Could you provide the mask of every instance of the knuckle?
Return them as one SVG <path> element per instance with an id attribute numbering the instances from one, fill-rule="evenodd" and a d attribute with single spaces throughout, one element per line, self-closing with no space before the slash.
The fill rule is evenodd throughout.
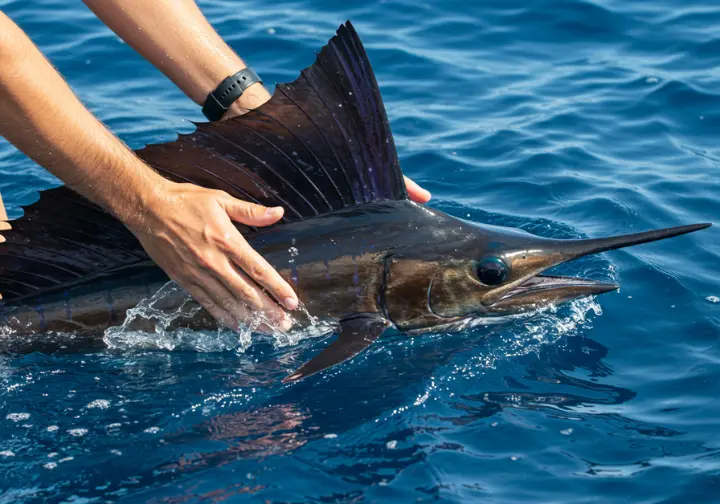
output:
<path id="1" fill-rule="evenodd" d="M 201 305 L 208 310 L 213 310 L 217 306 L 213 299 L 208 296 L 204 295 L 192 295 L 195 300 Z"/>
<path id="2" fill-rule="evenodd" d="M 237 309 L 238 305 L 237 301 L 233 299 L 224 299 L 221 303 L 222 308 L 226 311 L 231 313 L 233 312 Z"/>
<path id="3" fill-rule="evenodd" d="M 261 282 L 266 279 L 267 279 L 269 275 L 266 267 L 260 264 L 254 264 L 250 266 L 248 273 L 255 281 Z"/>

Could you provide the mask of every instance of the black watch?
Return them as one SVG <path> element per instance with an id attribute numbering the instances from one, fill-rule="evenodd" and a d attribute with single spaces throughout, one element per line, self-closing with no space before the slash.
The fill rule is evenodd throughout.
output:
<path id="1" fill-rule="evenodd" d="M 211 121 L 215 121 L 220 120 L 228 109 L 243 93 L 250 85 L 257 83 L 262 83 L 262 81 L 255 71 L 248 66 L 235 74 L 223 80 L 217 88 L 209 94 L 203 106 L 202 111 L 206 118 Z"/>

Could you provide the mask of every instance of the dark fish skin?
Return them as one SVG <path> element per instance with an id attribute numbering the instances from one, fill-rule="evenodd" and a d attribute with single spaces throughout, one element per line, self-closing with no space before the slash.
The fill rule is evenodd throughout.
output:
<path id="1" fill-rule="evenodd" d="M 222 190 L 234 197 L 267 206 L 283 206 L 286 212 L 281 224 L 264 230 L 239 225 L 247 240 L 294 286 L 306 311 L 294 312 L 301 327 L 314 321 L 338 323 L 338 338 L 284 381 L 296 381 L 348 360 L 372 344 L 390 325 L 408 334 L 458 325 L 472 317 L 502 316 L 618 289 L 616 284 L 541 274 L 550 268 L 582 256 L 681 235 L 710 226 L 699 224 L 613 237 L 582 240 L 555 240 L 538 237 L 518 230 L 475 224 L 410 202 L 383 102 L 369 59 L 352 24 L 347 21 L 320 52 L 316 61 L 291 83 L 277 85 L 272 98 L 259 108 L 226 121 L 198 124 L 196 130 L 171 142 L 144 147 L 136 154 L 169 180 Z M 102 346 L 104 331 L 119 324 L 134 330 L 154 330 L 154 321 L 132 316 L 131 326 L 124 325 L 129 311 L 168 282 L 167 276 L 152 263 L 134 236 L 108 213 L 64 187 L 45 191 L 38 202 L 26 208 L 24 217 L 15 220 L 0 249 L 0 289 L 7 304 L 0 303 L 0 351 L 47 351 L 59 346 L 73 350 Z M 208 314 L 177 291 L 154 300 L 154 309 L 180 313 L 169 328 L 209 329 L 218 327 Z"/>
<path id="2" fill-rule="evenodd" d="M 357 313 L 386 313 L 383 292 L 386 260 L 406 249 L 422 252 L 419 247 L 436 248 L 432 235 L 446 235 L 448 230 L 433 232 L 433 228 L 452 218 L 441 213 L 420 207 L 407 200 L 370 204 L 285 225 L 248 236 L 249 241 L 280 273 L 294 287 L 308 314 L 324 321 L 337 321 Z M 78 285 L 69 289 L 24 300 L 22 306 L 6 309 L 5 316 L 13 330 L 23 334 L 39 334 L 47 332 L 71 332 L 80 337 L 90 339 L 101 338 L 106 328 L 124 323 L 127 311 L 160 289 L 169 279 L 153 263 L 143 263 Z M 209 315 L 203 311 L 191 319 L 178 320 L 183 327 L 206 329 L 218 327 Z M 164 300 L 163 309 L 173 310 L 185 301 L 185 296 L 177 293 Z M 426 298 L 426 288 L 420 284 L 414 298 Z M 297 317 L 300 326 L 310 321 L 299 313 Z M 458 229 L 464 225 L 457 220 Z"/>
<path id="3" fill-rule="evenodd" d="M 557 240 L 542 238 L 514 229 L 475 224 L 405 200 L 372 203 L 252 233 L 247 239 L 280 273 L 295 289 L 309 315 L 324 322 L 340 322 L 360 315 L 378 317 L 406 333 L 459 322 L 469 317 L 505 315 L 575 298 L 615 290 L 616 284 L 538 275 L 545 269 L 583 255 L 682 234 L 706 227 L 698 225 L 618 237 L 587 240 Z M 123 324 L 128 310 L 160 289 L 169 280 L 158 267 L 148 262 L 90 280 L 69 289 L 24 300 L 21 307 L 6 309 L 5 316 L 13 330 L 22 334 L 40 334 L 48 332 L 70 332 L 82 339 L 101 339 L 106 328 Z M 512 274 L 506 283 L 496 287 L 484 285 L 477 279 L 475 267 L 480 257 L 499 256 L 511 267 Z M 177 327 L 212 329 L 218 326 L 203 309 L 193 316 L 176 320 Z M 187 301 L 184 295 L 177 291 L 162 300 L 162 309 L 173 311 Z M 297 311 L 296 320 L 302 327 L 311 321 Z M 153 329 L 151 324 L 143 327 L 140 321 L 139 329 Z"/>

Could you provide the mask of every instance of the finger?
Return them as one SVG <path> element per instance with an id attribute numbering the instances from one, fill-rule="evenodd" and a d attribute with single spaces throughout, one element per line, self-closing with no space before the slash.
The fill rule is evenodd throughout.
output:
<path id="1" fill-rule="evenodd" d="M 268 262 L 259 254 L 243 239 L 235 242 L 228 251 L 236 265 L 242 269 L 252 280 L 265 289 L 276 299 L 289 310 L 296 310 L 299 304 L 297 296 L 292 288 Z"/>
<path id="2" fill-rule="evenodd" d="M 225 208 L 230 218 L 234 221 L 253 226 L 268 226 L 277 222 L 284 216 L 284 209 L 281 207 L 268 207 L 228 197 L 224 202 Z"/>
<path id="3" fill-rule="evenodd" d="M 205 289 L 199 286 L 195 286 L 183 289 L 209 313 L 217 321 L 225 327 L 238 331 L 240 327 L 239 318 L 235 318 L 220 305 L 217 302 L 212 295 L 208 293 Z M 180 282 L 177 282 L 180 286 Z"/>
<path id="4" fill-rule="evenodd" d="M 288 330 L 292 324 L 290 317 L 264 292 L 233 264 L 228 262 L 226 267 L 221 270 L 223 276 L 221 280 L 229 291 L 234 295 L 233 300 L 239 299 L 241 307 L 243 302 L 247 303 L 250 298 L 251 300 L 250 309 L 262 315 L 269 321 L 278 325 L 281 330 Z M 232 314 L 234 309 L 231 302 L 226 302 L 225 309 Z"/>
<path id="5" fill-rule="evenodd" d="M 404 177 L 406 186 L 410 199 L 418 203 L 427 203 L 431 198 L 431 193 L 421 187 L 411 179 L 406 176 Z"/>

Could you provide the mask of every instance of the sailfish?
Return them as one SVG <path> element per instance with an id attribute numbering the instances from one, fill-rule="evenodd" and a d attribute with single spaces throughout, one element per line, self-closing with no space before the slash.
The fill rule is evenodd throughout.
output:
<path id="1" fill-rule="evenodd" d="M 409 201 L 387 115 L 370 61 L 353 25 L 347 21 L 293 83 L 278 84 L 270 100 L 255 110 L 225 121 L 197 124 L 195 132 L 180 135 L 176 141 L 142 147 L 136 154 L 167 179 L 225 191 L 234 197 L 263 205 L 285 207 L 285 217 L 273 227 L 260 229 L 237 225 L 246 238 L 295 289 L 309 316 L 297 318 L 300 325 L 320 320 L 335 324 L 337 338 L 284 380 L 289 383 L 328 369 L 362 352 L 391 327 L 407 335 L 457 327 L 469 319 L 505 316 L 615 290 L 619 285 L 587 279 L 542 274 L 555 266 L 591 254 L 668 238 L 703 229 L 711 224 L 697 224 L 605 238 L 560 240 L 540 237 L 519 230 L 470 222 Z M 41 349 L 51 334 L 71 334 L 76 343 L 98 344 L 107 328 L 122 324 L 128 311 L 169 282 L 162 270 L 152 262 L 132 233 L 111 215 L 64 186 L 41 192 L 40 200 L 24 209 L 24 216 L 9 222 L 13 229 L 3 231 L 6 241 L 0 245 L 0 330 L 4 330 L 6 343 L 29 340 L 31 349 Z M 174 322 L 176 326 L 194 329 L 218 328 L 215 321 L 199 307 Z M 178 307 L 188 299 L 181 293 L 163 300 L 169 308 Z"/>

